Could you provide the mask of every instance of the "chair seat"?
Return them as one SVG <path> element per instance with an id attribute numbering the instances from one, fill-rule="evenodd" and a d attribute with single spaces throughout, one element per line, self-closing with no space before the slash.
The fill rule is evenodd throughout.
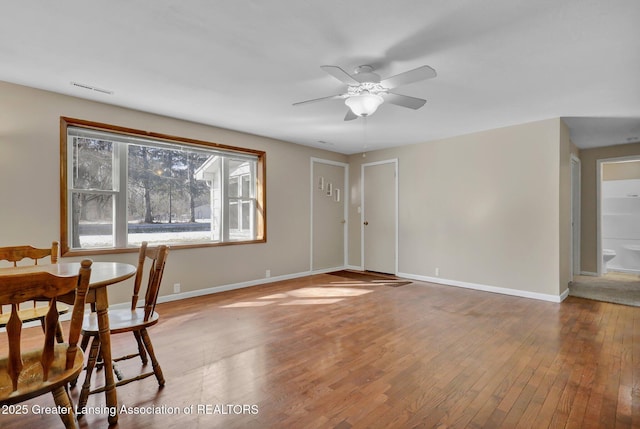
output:
<path id="1" fill-rule="evenodd" d="M 110 331 L 112 334 L 142 329 L 156 324 L 159 319 L 159 314 L 154 311 L 146 322 L 144 319 L 144 308 L 138 308 L 133 311 L 129 309 L 108 310 Z M 99 330 L 98 327 L 97 314 L 93 312 L 85 314 L 82 329 L 82 335 L 98 335 Z"/>
<path id="2" fill-rule="evenodd" d="M 50 369 L 47 381 L 43 381 L 43 374 L 41 360 L 42 350 L 36 350 L 22 354 L 23 367 L 18 380 L 18 387 L 17 391 L 12 391 L 12 384 L 8 369 L 8 358 L 4 357 L 0 359 L 0 404 L 14 404 L 35 397 L 52 390 L 58 386 L 63 386 L 70 378 L 75 377 L 83 370 L 84 356 L 81 349 L 77 349 L 72 369 L 65 370 L 66 360 L 67 344 L 54 344 L 54 360 Z"/>
<path id="3" fill-rule="evenodd" d="M 18 315 L 21 321 L 24 323 L 43 319 L 46 315 L 48 310 L 48 306 L 40 306 L 38 307 L 33 307 L 22 309 L 18 311 Z M 7 313 L 0 314 L 0 327 L 5 327 L 10 317 L 11 313 L 7 311 Z M 64 314 L 68 312 L 70 308 L 66 305 L 62 303 L 56 303 L 56 307 L 59 314 Z"/>

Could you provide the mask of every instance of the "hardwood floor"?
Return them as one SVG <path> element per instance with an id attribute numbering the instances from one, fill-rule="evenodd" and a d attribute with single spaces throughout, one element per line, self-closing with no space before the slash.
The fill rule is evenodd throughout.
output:
<path id="1" fill-rule="evenodd" d="M 158 305 L 161 321 L 149 331 L 168 384 L 160 391 L 153 377 L 118 388 L 119 404 L 141 413 L 148 407 L 162 407 L 157 414 L 120 414 L 119 428 L 370 428 L 623 428 L 640 427 L 640 308 L 570 297 L 559 304 L 418 282 L 398 287 L 374 285 L 330 275 L 314 276 Z M 0 415 L 2 428 L 62 427 L 57 415 L 29 415 L 23 416 Z M 106 427 L 106 413 L 80 418 L 80 427 Z M 113 337 L 113 350 L 135 351 L 135 339 Z M 104 407 L 104 395 L 91 395 L 88 407 Z M 27 403 L 31 409 L 34 404 L 53 405 L 52 398 L 42 397 Z M 122 371 L 138 370 L 134 359 Z M 77 400 L 79 388 L 73 388 L 72 397 Z M 193 413 L 185 413 L 184 408 L 193 406 Z M 42 335 L 35 327 L 30 335 Z"/>

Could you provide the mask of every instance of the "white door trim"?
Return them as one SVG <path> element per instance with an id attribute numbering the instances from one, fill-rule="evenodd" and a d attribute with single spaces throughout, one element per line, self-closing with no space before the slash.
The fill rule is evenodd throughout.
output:
<path id="1" fill-rule="evenodd" d="M 570 255 L 571 273 L 571 281 L 573 281 L 575 275 L 581 274 L 581 263 L 580 259 L 581 251 L 581 192 L 581 160 L 573 154 L 571 154 L 570 162 L 571 166 L 571 247 Z M 577 168 L 578 180 L 574 182 L 574 168 Z"/>
<path id="2" fill-rule="evenodd" d="M 597 185 L 597 195 L 596 199 L 597 203 L 597 275 L 601 277 L 603 273 L 602 242 L 602 213 L 601 209 L 602 197 L 601 189 L 603 164 L 624 161 L 629 161 L 640 160 L 640 155 L 631 155 L 629 156 L 610 158 L 598 159 L 596 171 L 597 177 L 596 183 Z"/>
<path id="3" fill-rule="evenodd" d="M 344 203 L 344 218 L 345 220 L 343 234 L 344 243 L 343 268 L 346 267 L 348 259 L 348 224 L 349 180 L 349 164 L 341 162 L 314 157 L 310 157 L 310 191 L 309 195 L 310 201 L 310 239 L 309 270 L 313 272 L 313 249 L 314 243 L 313 238 L 314 212 L 313 197 L 316 184 L 314 177 L 314 167 L 315 163 L 320 163 L 342 167 L 345 169 L 344 174 L 343 194 L 341 197 Z"/>
<path id="4" fill-rule="evenodd" d="M 385 164 L 394 164 L 394 190 L 395 194 L 394 209 L 395 222 L 394 229 L 394 244 L 395 248 L 394 275 L 398 275 L 398 254 L 399 216 L 399 191 L 398 158 L 391 159 L 374 162 L 361 164 L 361 214 L 360 218 L 361 254 L 361 264 L 360 269 L 365 270 L 365 257 L 364 234 L 364 225 L 366 210 L 364 193 L 365 189 L 365 168 L 368 167 Z"/>

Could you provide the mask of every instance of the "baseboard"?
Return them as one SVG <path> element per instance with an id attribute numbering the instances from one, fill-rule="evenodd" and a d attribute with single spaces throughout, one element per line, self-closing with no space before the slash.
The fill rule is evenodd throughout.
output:
<path id="1" fill-rule="evenodd" d="M 406 273 L 398 273 L 398 277 L 427 282 L 476 290 L 502 294 L 507 295 L 558 303 L 565 299 L 568 294 L 567 290 L 560 295 L 552 295 L 533 292 L 493 286 L 447 279 L 436 277 L 431 277 Z"/>
<path id="2" fill-rule="evenodd" d="M 231 284 L 224 285 L 208 288 L 174 294 L 166 295 L 159 297 L 157 301 L 159 303 L 169 302 L 189 298 L 207 295 L 227 291 L 249 287 L 297 278 L 312 275 L 311 271 L 303 272 L 266 278 Z M 117 308 L 121 305 L 127 306 L 127 303 L 111 305 L 110 308 Z"/>
<path id="3" fill-rule="evenodd" d="M 364 268 L 362 266 L 358 266 L 348 265 L 347 264 L 346 269 L 358 271 L 364 271 Z"/>
<path id="4" fill-rule="evenodd" d="M 337 267 L 322 269 L 318 270 L 314 270 L 309 273 L 311 274 L 323 274 L 332 272 L 337 271 L 348 269 L 347 266 L 343 266 L 345 265 Z"/>
<path id="5" fill-rule="evenodd" d="M 589 276 L 597 277 L 598 275 L 597 273 L 593 272 L 582 271 L 581 270 L 580 275 Z"/>

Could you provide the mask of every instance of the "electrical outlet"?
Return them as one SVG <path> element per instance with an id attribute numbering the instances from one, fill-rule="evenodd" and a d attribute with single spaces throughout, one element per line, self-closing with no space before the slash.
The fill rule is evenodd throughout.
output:
<path id="1" fill-rule="evenodd" d="M 180 293 L 181 289 L 181 284 L 179 283 L 175 283 L 173 286 L 173 293 Z"/>
<path id="2" fill-rule="evenodd" d="M 271 277 L 271 272 L 268 268 L 265 272 L 265 277 L 267 278 Z"/>

